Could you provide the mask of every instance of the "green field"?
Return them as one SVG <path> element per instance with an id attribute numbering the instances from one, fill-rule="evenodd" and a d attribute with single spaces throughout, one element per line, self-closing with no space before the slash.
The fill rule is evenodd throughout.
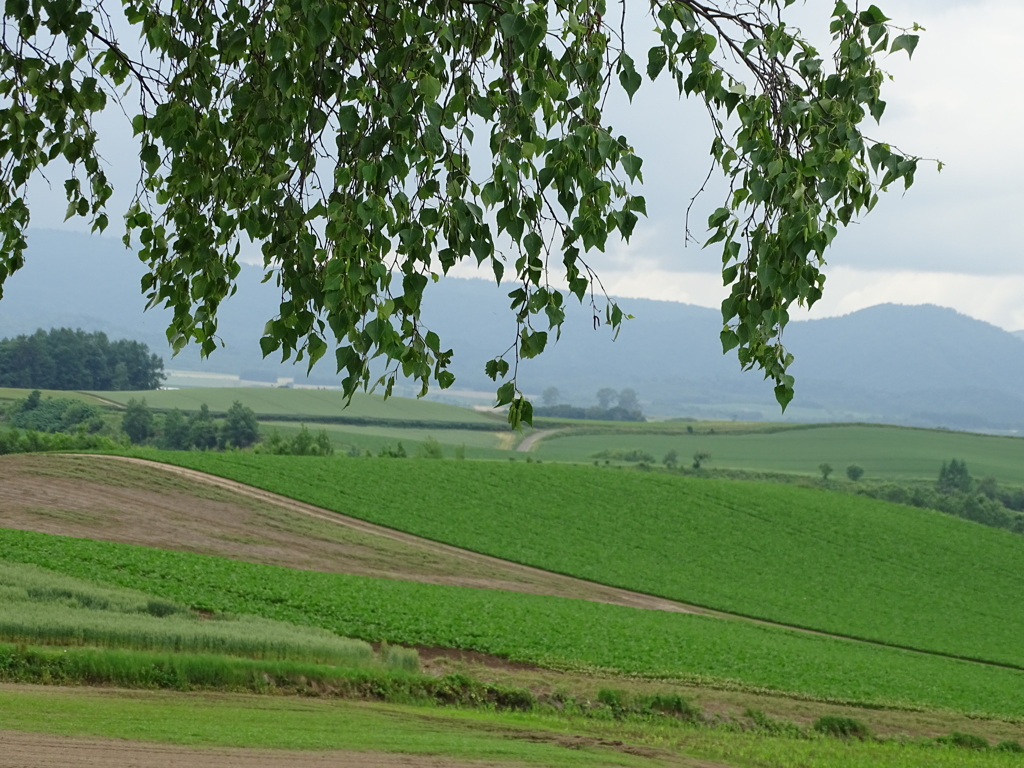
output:
<path id="1" fill-rule="evenodd" d="M 1014 597 L 1024 591 L 1024 537 L 933 512 L 842 494 L 778 484 L 692 478 L 580 466 L 502 462 L 428 462 L 337 458 L 310 463 L 301 457 L 152 452 L 147 456 L 216 474 L 397 529 L 540 568 L 738 614 L 885 643 L 1024 667 L 1024 649 L 1017 630 L 1024 624 L 1024 607 Z"/>
<path id="2" fill-rule="evenodd" d="M 294 419 L 307 418 L 311 424 L 320 419 L 330 420 L 418 422 L 445 424 L 472 424 L 481 428 L 508 429 L 503 416 L 431 401 L 394 397 L 386 399 L 376 395 L 357 393 L 347 407 L 342 392 L 330 390 L 271 388 L 196 388 L 176 390 L 99 392 L 93 394 L 116 403 L 125 404 L 131 399 L 144 400 L 152 409 L 194 411 L 205 403 L 212 412 L 226 412 L 236 400 L 250 408 L 261 418 L 276 416 Z"/>
<path id="3" fill-rule="evenodd" d="M 48 398 L 61 399 L 69 399 L 81 401 L 91 405 L 103 405 L 106 393 L 99 393 L 95 395 L 87 393 L 58 390 L 40 390 L 41 395 L 44 399 Z M 28 396 L 32 390 L 27 389 L 5 388 L 0 387 L 0 407 L 13 401 L 21 400 Z"/>
<path id="4" fill-rule="evenodd" d="M 210 616 L 203 617 L 181 605 L 133 590 L 100 588 L 89 582 L 59 575 L 50 569 L 0 562 L 0 602 L 5 607 L 0 618 L 0 641 L 18 644 L 36 644 L 223 654 L 259 659 L 285 659 L 357 667 L 375 663 L 370 645 L 321 630 L 253 617 Z"/>
<path id="5" fill-rule="evenodd" d="M 568 429 L 564 435 L 555 434 L 541 441 L 533 448 L 533 456 L 550 461 L 592 462 L 600 451 L 646 450 L 659 464 L 668 451 L 677 450 L 681 464 L 686 467 L 697 451 L 707 451 L 712 457 L 704 463 L 707 468 L 817 475 L 819 463 L 829 463 L 835 470 L 835 477 L 844 479 L 845 468 L 853 463 L 864 468 L 866 479 L 935 481 L 942 463 L 955 458 L 966 460 L 973 477 L 991 476 L 1004 483 L 1024 486 L 1024 438 L 992 436 L 947 431 L 864 425 L 827 425 L 777 429 L 747 425 L 746 432 L 732 424 L 733 431 L 724 431 L 722 424 L 693 423 L 693 435 L 675 423 L 676 434 L 665 434 L 669 425 L 633 432 L 626 427 L 611 431 L 577 434 Z"/>
<path id="6" fill-rule="evenodd" d="M 134 588 L 201 609 L 249 615 L 323 628 L 351 637 L 404 644 L 470 649 L 518 660 L 556 667 L 602 669 L 651 677 L 698 680 L 790 692 L 809 698 L 888 706 L 922 706 L 1024 718 L 1024 671 L 963 661 L 730 620 L 635 609 L 571 599 L 292 570 L 187 553 L 0 529 L 0 545 L 7 561 L 45 565 L 76 578 Z"/>
<path id="7" fill-rule="evenodd" d="M 383 450 L 396 449 L 400 442 L 409 456 L 416 456 L 422 444 L 431 439 L 435 440 L 442 445 L 444 458 L 455 458 L 457 451 L 461 451 L 467 459 L 489 459 L 502 458 L 510 454 L 505 447 L 515 439 L 513 433 L 472 429 L 440 429 L 436 428 L 394 427 L 382 425 L 328 424 L 313 424 L 305 426 L 314 433 L 325 430 L 337 452 L 344 452 L 354 447 L 361 455 L 368 451 L 375 456 Z M 302 427 L 299 423 L 265 420 L 260 422 L 263 438 L 275 431 L 286 439 L 299 432 Z"/>
<path id="8" fill-rule="evenodd" d="M 390 705 L 372 705 L 307 698 L 175 695 L 149 691 L 124 698 L 110 691 L 51 689 L 0 689 L 0 718 L 8 729 L 83 737 L 101 737 L 204 747 L 236 747 L 307 751 L 354 750 L 405 755 L 432 755 L 444 761 L 472 761 L 494 766 L 545 766 L 549 768 L 589 768 L 593 766 L 633 766 L 698 765 L 691 758 L 747 768 L 774 768 L 797 765 L 808 768 L 1010 768 L 1020 765 L 1020 755 L 1007 752 L 966 750 L 924 743 L 865 742 L 713 729 L 659 723 L 571 722 L 557 716 L 513 715 L 474 711 L 428 710 Z M 279 753 L 281 764 L 287 764 L 294 752 Z M 581 734 L 571 741 L 568 734 Z"/>

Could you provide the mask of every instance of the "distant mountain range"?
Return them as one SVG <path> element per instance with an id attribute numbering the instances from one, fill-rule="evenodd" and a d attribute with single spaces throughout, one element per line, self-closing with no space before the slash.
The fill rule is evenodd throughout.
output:
<path id="1" fill-rule="evenodd" d="M 1024 331 L 1014 334 L 942 307 L 881 305 L 841 317 L 791 323 L 784 342 L 795 355 L 796 398 L 783 418 L 801 421 L 863 421 L 975 430 L 1024 431 Z M 563 401 L 578 405 L 591 405 L 598 388 L 634 388 L 646 413 L 657 417 L 781 419 L 770 385 L 756 372 L 742 373 L 733 355 L 722 355 L 718 339 L 721 323 L 718 311 L 672 302 L 628 299 L 620 303 L 632 315 L 614 344 L 606 328 L 594 329 L 591 314 L 573 300 L 561 340 L 540 357 L 520 364 L 520 384 L 537 396 L 547 387 L 557 387 Z M 258 342 L 265 322 L 276 313 L 279 297 L 273 284 L 261 284 L 262 269 L 243 267 L 238 294 L 223 304 L 219 331 L 225 346 L 204 362 L 193 349 L 171 359 L 164 332 L 167 314 L 162 308 L 145 312 L 139 285 L 144 266 L 116 240 L 54 231 L 32 232 L 26 268 L 9 279 L 0 307 L 0 336 L 10 336 L 50 327 L 75 327 L 143 341 L 164 358 L 168 368 L 233 373 L 248 379 L 271 381 L 282 375 L 304 380 L 305 368 L 262 359 Z M 429 287 L 424 306 L 426 322 L 455 352 L 456 389 L 491 391 L 494 385 L 483 374 L 483 363 L 510 346 L 516 329 L 507 308 L 509 287 L 496 287 L 492 281 L 447 279 Z M 324 385 L 338 383 L 327 358 L 315 368 L 309 382 Z"/>

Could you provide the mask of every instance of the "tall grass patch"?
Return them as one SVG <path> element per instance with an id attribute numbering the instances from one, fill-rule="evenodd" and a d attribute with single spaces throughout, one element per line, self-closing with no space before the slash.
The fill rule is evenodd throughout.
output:
<path id="1" fill-rule="evenodd" d="M 203 616 L 174 602 L 131 590 L 106 588 L 30 565 L 0 563 L 0 640 L 18 644 L 77 646 L 242 656 L 254 659 L 293 660 L 350 667 L 370 666 L 377 662 L 369 643 L 338 636 L 324 629 L 289 624 L 251 616 Z M 384 660 L 385 665 L 416 670 L 418 661 L 413 650 L 394 648 L 394 660 Z"/>

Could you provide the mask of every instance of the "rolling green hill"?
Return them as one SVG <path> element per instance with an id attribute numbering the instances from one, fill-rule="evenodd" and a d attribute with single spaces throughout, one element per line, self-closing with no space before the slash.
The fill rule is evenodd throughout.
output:
<path id="1" fill-rule="evenodd" d="M 865 469 L 865 478 L 893 480 L 936 480 L 941 464 L 954 458 L 965 459 L 974 478 L 990 476 L 1001 482 L 1024 486 L 1024 439 L 939 430 L 931 430 L 875 425 L 807 425 L 803 427 L 693 422 L 689 433 L 683 423 L 664 423 L 640 429 L 623 428 L 554 434 L 537 443 L 532 453 L 543 460 L 591 462 L 602 452 L 645 450 L 659 463 L 668 451 L 676 450 L 684 467 L 696 451 L 706 451 L 712 456 L 705 464 L 709 468 L 815 475 L 822 461 L 831 464 L 840 477 L 847 465 L 856 464 Z"/>
<path id="2" fill-rule="evenodd" d="M 775 484 L 699 479 L 570 465 L 346 459 L 305 460 L 301 457 L 155 452 L 146 456 L 220 475 L 393 528 L 544 569 L 739 614 L 894 645 L 1024 668 L 1019 629 L 1024 623 L 1024 607 L 1017 598 L 1024 589 L 1024 538 L 936 513 L 852 496 Z"/>

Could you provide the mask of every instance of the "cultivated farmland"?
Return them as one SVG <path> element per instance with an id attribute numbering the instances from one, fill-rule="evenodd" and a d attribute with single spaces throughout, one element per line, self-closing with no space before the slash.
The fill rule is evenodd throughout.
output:
<path id="1" fill-rule="evenodd" d="M 697 451 L 710 453 L 706 468 L 809 475 L 816 475 L 821 462 L 831 463 L 840 478 L 845 467 L 853 463 L 863 468 L 867 479 L 934 481 L 942 464 L 953 458 L 965 458 L 974 477 L 990 476 L 1001 482 L 1024 486 L 1024 438 L 987 435 L 875 425 L 785 425 L 695 422 L 688 425 L 668 422 L 646 425 L 562 430 L 539 442 L 532 454 L 547 461 L 593 462 L 599 455 L 643 450 L 659 461 L 673 449 L 685 467 Z"/>
<path id="2" fill-rule="evenodd" d="M 959 743 L 1015 745 L 1021 740 L 1021 670 L 723 619 L 484 589 L 302 571 L 193 554 L 4 530 L 0 535 L 0 559 L 24 579 L 28 562 L 63 571 L 45 576 L 68 603 L 67 625 L 42 617 L 51 641 L 65 641 L 73 623 L 95 638 L 82 602 L 108 599 L 126 584 L 146 594 L 123 602 L 108 642 L 126 643 L 131 623 L 174 605 L 212 617 L 223 613 L 287 622 L 362 638 L 421 646 L 428 676 L 398 677 L 390 673 L 329 671 L 288 661 L 236 659 L 234 663 L 182 653 L 61 646 L 28 650 L 0 645 L 0 671 L 24 668 L 21 680 L 121 680 L 122 685 L 187 689 L 215 684 L 257 691 L 267 683 L 320 696 L 401 696 L 400 700 L 541 702 L 539 711 L 518 715 L 451 712 L 323 702 L 323 722 L 364 718 L 356 731 L 320 730 L 317 700 L 302 708 L 302 745 L 326 748 L 393 750 L 401 743 L 453 766 L 460 757 L 496 765 L 678 765 L 694 758 L 737 768 L 801 764 L 808 768 L 1014 765 L 1010 751 L 967 752 Z M 0 493 L 0 504 L 20 525 L 106 538 L 128 536 L 147 543 L 340 571 L 350 568 L 376 575 L 463 583 L 507 580 L 509 588 L 536 591 L 557 583 L 492 564 L 484 579 L 483 562 L 431 544 L 417 555 L 415 539 L 331 524 L 332 512 L 296 506 L 294 513 L 267 496 L 234 498 L 231 486 L 187 485 L 172 472 L 104 458 L 37 456 L 3 458 L 10 493 Z M 585 554 L 575 543 L 588 522 L 557 489 L 563 486 L 588 494 L 599 517 L 609 510 L 592 500 L 614 488 L 589 480 L 598 475 L 653 479 L 655 475 L 625 470 L 510 463 L 195 454 L 191 459 L 250 466 L 289 482 L 304 467 L 306 488 L 321 484 L 347 508 L 375 501 L 404 526 L 401 508 L 418 509 L 416 527 L 433 515 L 446 537 L 462 526 L 490 536 L 500 517 L 527 553 L 533 545 L 523 526 L 540 524 L 520 514 L 511 498 L 538 507 L 566 505 L 563 548 Z M 174 741 L 161 722 L 182 722 L 170 712 L 176 700 L 130 698 L 131 717 L 114 693 L 107 703 L 83 695 L 51 696 L 0 687 L 0 713 L 6 728 Z M 667 490 L 646 498 L 628 481 L 618 490 L 639 508 L 672 496 L 696 499 L 735 526 L 765 516 L 749 537 L 755 541 L 773 527 L 807 526 L 809 517 L 779 518 L 777 508 L 819 498 L 849 498 L 791 487 L 763 508 L 713 489 L 731 484 L 662 474 Z M 204 716 L 203 743 L 296 747 L 284 711 L 253 732 L 269 704 L 256 699 L 231 705 L 222 697 L 221 717 Z M 881 735 L 913 733 L 918 741 L 846 742 L 820 736 L 815 719 L 823 714 Z M 642 537 L 602 558 L 630 558 L 637 574 L 654 563 L 639 556 L 652 542 Z M 566 593 L 605 601 L 612 592 L 565 579 Z M 10 583 L 7 605 L 25 604 L 33 585 Z M 37 739 L 15 743 L 0 732 L 5 745 L 43 755 L 48 746 Z M 366 756 L 331 752 L 331 765 L 364 765 Z M 743 560 L 753 572 L 764 549 L 746 547 Z M 180 694 L 191 712 L 207 712 L 195 694 Z M 974 554 L 996 562 L 1003 556 L 986 544 Z M 702 515 L 674 509 L 685 528 Z M 929 737 L 967 730 L 948 745 Z M 429 740 L 417 736 L 425 716 L 431 719 Z M 402 765 L 437 766 L 410 755 Z M 67 712 L 65 718 L 39 717 L 39 710 Z M 796 543 L 814 547 L 815 529 Z M 43 642 L 39 625 L 24 636 Z M 280 759 L 299 766 L 303 758 L 290 754 Z M 474 468 L 479 484 L 459 472 Z M 841 618 L 845 596 L 833 597 Z M 890 517 L 903 509 L 879 504 Z M 181 758 L 203 767 L 199 754 Z M 659 581 L 672 581 L 670 563 Z M 363 485 L 350 472 L 367 475 Z"/>
<path id="3" fill-rule="evenodd" d="M 544 569 L 729 612 L 889 644 L 1024 667 L 1024 648 L 1018 640 L 1024 608 L 1012 598 L 1024 591 L 1024 537 L 984 527 L 937 513 L 856 497 L 768 483 L 746 483 L 571 466 L 494 463 L 326 459 L 313 462 L 297 457 L 236 454 L 154 453 L 150 456 L 231 478 L 396 529 Z"/>
<path id="4" fill-rule="evenodd" d="M 951 708 L 1005 716 L 1024 717 L 1019 692 L 1024 684 L 1024 671 L 979 664 L 749 624 L 690 615 L 639 610 L 568 599 L 290 570 L 197 555 L 0 529 L 0 543 L 8 561 L 52 565 L 62 573 L 84 579 L 138 588 L 166 599 L 186 602 L 205 610 L 245 614 L 328 629 L 347 636 L 405 644 L 472 649 L 520 661 L 566 667 L 614 670 L 625 673 L 772 689 L 820 699 L 877 705 Z"/>

